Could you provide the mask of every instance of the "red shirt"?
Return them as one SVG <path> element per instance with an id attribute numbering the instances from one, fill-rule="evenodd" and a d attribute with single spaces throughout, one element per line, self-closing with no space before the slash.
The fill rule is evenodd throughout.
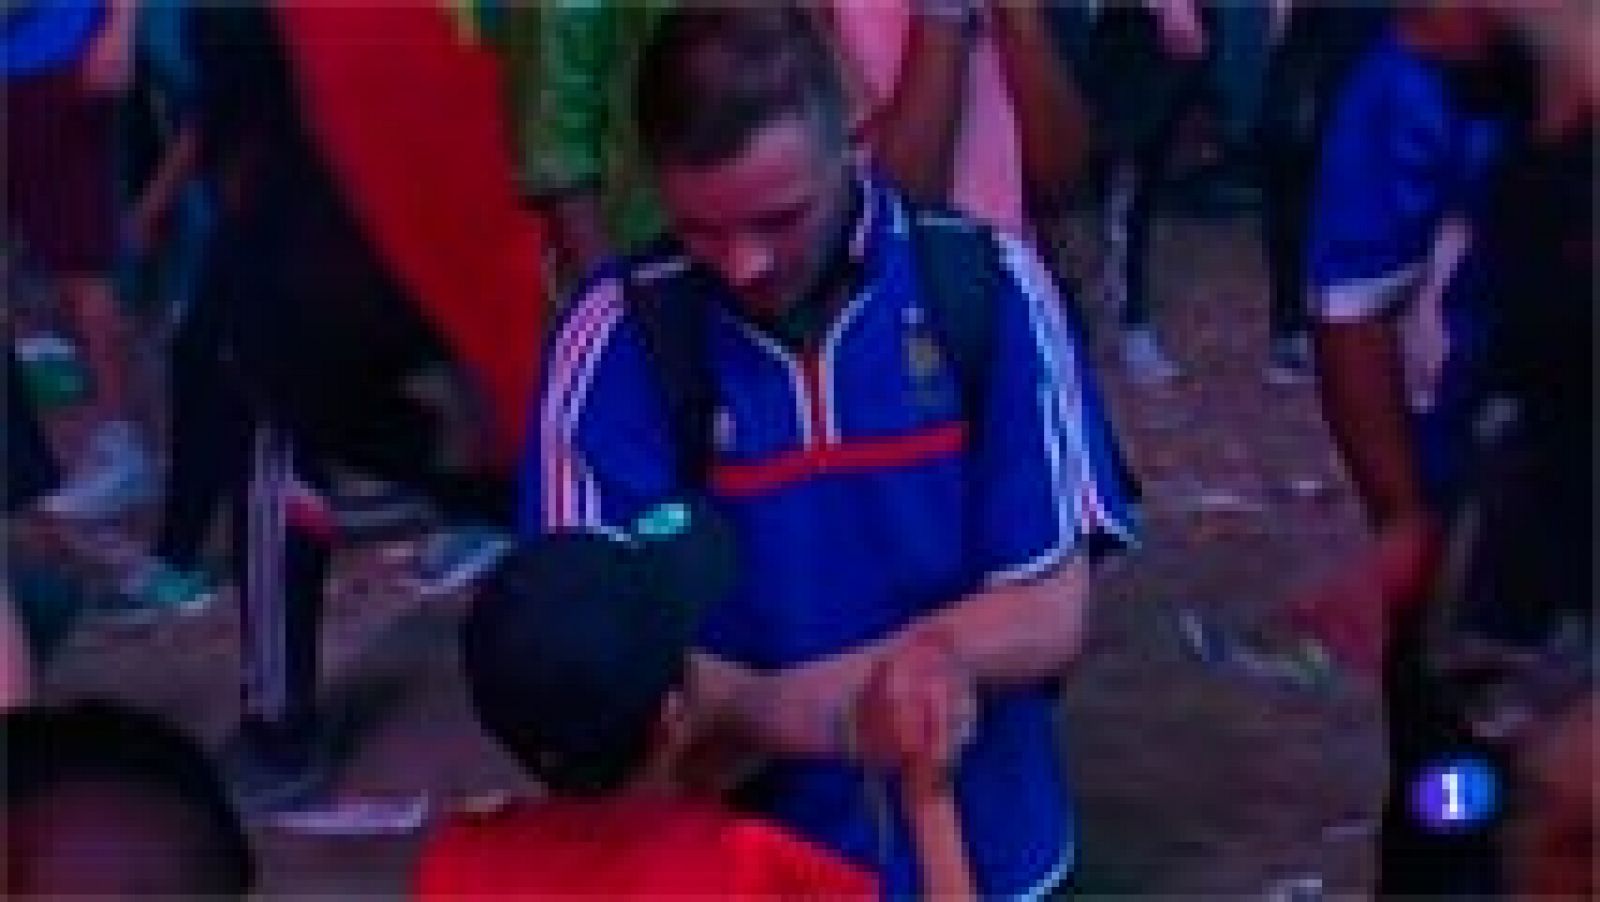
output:
<path id="1" fill-rule="evenodd" d="M 678 798 L 677 799 L 549 800 L 516 804 L 488 814 L 458 816 L 426 840 L 418 866 L 416 893 L 419 899 L 586 896 L 614 899 L 658 899 L 662 897 L 824 899 L 876 897 L 875 880 L 853 866 L 775 826 L 703 803 Z"/>

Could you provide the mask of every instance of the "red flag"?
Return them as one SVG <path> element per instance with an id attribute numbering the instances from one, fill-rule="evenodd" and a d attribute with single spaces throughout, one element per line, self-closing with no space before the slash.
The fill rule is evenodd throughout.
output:
<path id="1" fill-rule="evenodd" d="M 506 463 L 519 453 L 535 381 L 547 307 L 542 266 L 544 237 L 538 220 L 520 207 L 498 64 L 491 52 L 464 39 L 441 4 L 286 1 L 276 6 L 283 41 L 296 78 L 309 128 L 343 193 L 376 250 L 487 395 L 495 418 L 497 452 Z"/>

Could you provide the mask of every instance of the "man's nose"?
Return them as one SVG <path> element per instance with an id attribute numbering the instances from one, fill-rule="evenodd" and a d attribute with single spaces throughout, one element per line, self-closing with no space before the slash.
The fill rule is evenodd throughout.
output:
<path id="1" fill-rule="evenodd" d="M 758 284 L 769 278 L 775 269 L 776 254 L 768 243 L 755 238 L 739 238 L 730 243 L 725 258 L 725 275 L 733 287 L 742 288 Z"/>

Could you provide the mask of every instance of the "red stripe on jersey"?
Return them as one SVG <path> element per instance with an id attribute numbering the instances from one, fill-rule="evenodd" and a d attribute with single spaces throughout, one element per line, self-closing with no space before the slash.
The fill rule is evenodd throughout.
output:
<path id="1" fill-rule="evenodd" d="M 809 448 L 781 454 L 759 463 L 720 464 L 713 468 L 712 485 L 721 494 L 735 496 L 763 494 L 818 475 L 887 470 L 912 466 L 956 454 L 966 446 L 966 428 L 964 423 L 952 423 L 903 435 L 848 440 L 837 444 Z"/>

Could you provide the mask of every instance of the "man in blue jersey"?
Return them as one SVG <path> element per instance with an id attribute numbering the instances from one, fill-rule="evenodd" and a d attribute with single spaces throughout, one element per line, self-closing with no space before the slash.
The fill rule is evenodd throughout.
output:
<path id="1" fill-rule="evenodd" d="M 990 238 L 996 279 L 985 296 L 987 353 L 960 355 L 949 309 L 940 314 L 913 236 L 919 216 L 893 187 L 851 165 L 837 73 L 806 15 L 786 6 L 675 11 L 662 23 L 639 67 L 641 139 L 676 235 L 636 257 L 604 265 L 582 285 L 555 334 L 524 471 L 520 529 L 528 536 L 561 531 L 631 531 L 674 498 L 703 495 L 735 525 L 741 572 L 731 593 L 706 613 L 691 691 L 708 716 L 773 758 L 766 813 L 879 873 L 890 896 L 916 892 L 916 864 L 892 782 L 918 728 L 951 759 L 963 835 L 983 895 L 1024 896 L 1058 887 L 1073 867 L 1074 835 L 1056 740 L 1054 685 L 1080 648 L 1089 583 L 1088 551 L 1132 538 L 1132 510 L 1111 434 L 1050 274 L 1032 248 L 1008 238 Z M 665 366 L 661 322 L 676 317 L 699 350 L 694 366 Z M 683 387 L 671 380 L 704 379 L 705 436 L 683 434 Z"/>
<path id="2" fill-rule="evenodd" d="M 1475 424 L 1485 398 L 1492 323 L 1484 304 L 1485 267 L 1478 237 L 1512 85 L 1500 27 L 1487 4 L 1443 3 L 1408 7 L 1350 73 L 1326 131 L 1310 227 L 1307 262 L 1324 413 L 1376 532 L 1362 557 L 1297 604 L 1297 615 L 1345 659 L 1383 673 L 1391 778 L 1380 843 L 1379 894 L 1391 896 L 1493 893 L 1499 882 L 1494 855 L 1498 819 L 1442 828 L 1413 807 L 1442 764 L 1466 756 L 1496 762 L 1496 753 L 1472 737 L 1459 699 L 1445 687 L 1423 653 L 1444 526 L 1461 500 L 1471 469 Z"/>

